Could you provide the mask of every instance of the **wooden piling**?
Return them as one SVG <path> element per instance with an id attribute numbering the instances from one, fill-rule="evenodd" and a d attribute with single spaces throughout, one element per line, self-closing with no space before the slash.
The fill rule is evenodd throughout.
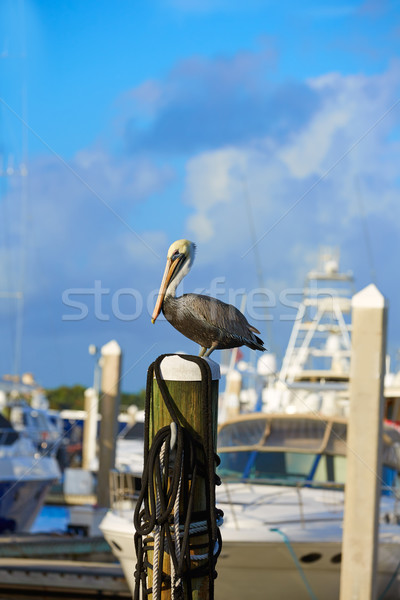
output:
<path id="1" fill-rule="evenodd" d="M 99 448 L 99 464 L 97 498 L 99 507 L 110 507 L 110 501 L 109 476 L 110 471 L 115 465 L 115 450 L 116 438 L 118 431 L 118 420 L 120 393 L 121 359 L 122 359 L 121 348 L 114 339 L 102 347 L 101 352 L 102 357 L 101 398 L 101 416 Z"/>
<path id="2" fill-rule="evenodd" d="M 203 444 L 207 434 L 207 424 L 202 401 L 203 392 L 200 368 L 196 363 L 188 361 L 178 355 L 166 356 L 161 363 L 161 375 L 165 382 L 179 420 L 180 424 L 191 433 L 194 438 Z M 150 444 L 159 430 L 173 422 L 166 406 L 155 378 L 150 408 L 149 439 Z M 211 369 L 212 383 L 211 398 L 208 399 L 211 413 L 214 443 L 214 449 L 216 445 L 218 408 L 218 381 L 220 377 L 219 365 L 210 359 L 202 359 L 207 361 Z M 208 576 L 192 579 L 192 593 L 190 600 L 205 600 L 209 599 Z M 195 486 L 193 512 L 206 511 L 206 495 L 205 482 L 203 478 L 198 478 Z M 196 537 L 196 545 L 204 545 L 207 553 L 209 533 Z M 163 560 L 163 572 L 170 574 L 170 558 L 165 550 Z M 171 596 L 171 588 L 162 588 L 161 595 L 162 600 L 169 600 Z M 208 559 L 192 562 L 192 568 L 206 564 Z M 181 501 L 180 510 L 180 516 L 185 515 L 187 508 Z M 148 569 L 149 588 L 152 584 L 152 570 Z M 189 600 L 187 589 L 184 588 L 185 600 Z M 149 556 L 151 563 L 153 556 Z"/>
<path id="3" fill-rule="evenodd" d="M 376 577 L 378 536 L 379 504 L 381 489 L 381 473 L 383 410 L 383 383 L 385 359 L 387 310 L 385 299 L 376 287 L 372 283 L 353 297 L 352 304 L 352 350 L 350 376 L 350 408 L 347 441 L 347 470 L 345 492 L 345 510 L 344 514 L 340 600 L 375 600 L 377 593 Z"/>

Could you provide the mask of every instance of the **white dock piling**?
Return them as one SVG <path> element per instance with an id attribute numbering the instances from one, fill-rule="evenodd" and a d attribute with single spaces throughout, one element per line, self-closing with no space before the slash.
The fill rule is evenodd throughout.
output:
<path id="1" fill-rule="evenodd" d="M 84 407 L 86 414 L 83 431 L 82 463 L 82 469 L 90 470 L 93 462 L 96 457 L 97 420 L 98 416 L 98 405 L 99 401 L 97 391 L 92 388 L 87 388 L 84 393 Z"/>
<path id="2" fill-rule="evenodd" d="M 121 360 L 122 356 L 121 349 L 117 342 L 114 339 L 102 347 L 101 352 L 102 357 L 101 400 L 101 412 L 102 418 L 100 428 L 99 466 L 98 479 L 98 491 L 97 495 L 99 507 L 110 507 L 109 480 L 109 471 L 115 467 L 115 450 L 116 438 L 118 431 L 118 420 L 120 389 Z"/>
<path id="3" fill-rule="evenodd" d="M 376 577 L 378 533 L 379 502 L 381 490 L 381 467 L 383 411 L 383 384 L 385 357 L 387 308 L 385 298 L 372 283 L 353 297 L 352 304 L 352 350 L 350 376 L 350 407 L 347 443 L 347 466 L 340 592 L 340 600 L 375 600 L 377 592 Z"/>

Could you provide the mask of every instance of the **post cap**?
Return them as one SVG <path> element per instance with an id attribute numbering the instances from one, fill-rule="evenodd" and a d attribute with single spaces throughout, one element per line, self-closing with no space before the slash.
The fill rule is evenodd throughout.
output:
<path id="1" fill-rule="evenodd" d="M 175 355 L 168 356 L 163 359 L 160 366 L 161 374 L 163 379 L 169 381 L 201 381 L 201 372 L 199 366 L 194 362 L 186 360 L 179 355 L 175 354 Z M 220 380 L 220 369 L 219 364 L 209 358 L 202 358 L 207 362 L 210 367 L 212 380 Z"/>
<path id="2" fill-rule="evenodd" d="M 97 393 L 95 389 L 91 387 L 88 387 L 84 392 L 84 397 L 87 398 L 93 397 L 97 396 Z"/>
<path id="3" fill-rule="evenodd" d="M 383 308 L 388 305 L 386 299 L 383 295 L 374 284 L 370 284 L 357 293 L 352 297 L 352 308 Z"/>
<path id="4" fill-rule="evenodd" d="M 116 340 L 113 340 L 109 342 L 102 346 L 101 351 L 101 355 L 104 356 L 117 356 L 121 354 L 121 348 Z"/>

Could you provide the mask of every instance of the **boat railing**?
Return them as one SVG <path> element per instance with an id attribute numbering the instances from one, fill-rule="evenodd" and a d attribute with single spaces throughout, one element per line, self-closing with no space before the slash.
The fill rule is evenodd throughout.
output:
<path id="1" fill-rule="evenodd" d="M 110 471 L 110 505 L 115 512 L 121 513 L 127 510 L 132 510 L 136 503 L 140 486 L 140 479 L 132 473 L 128 472 L 122 472 L 115 469 Z"/>
<path id="2" fill-rule="evenodd" d="M 223 478 L 222 481 L 223 488 L 227 495 L 227 504 L 229 504 L 236 525 L 239 521 L 235 511 L 235 503 L 228 485 L 224 484 L 236 484 L 265 485 L 267 492 L 276 496 L 288 494 L 288 489 L 296 489 L 297 495 L 300 525 L 304 528 L 306 524 L 306 520 L 304 508 L 304 490 L 312 488 L 325 492 L 331 491 L 332 495 L 327 495 L 325 499 L 330 508 L 331 512 L 341 512 L 344 507 L 344 496 L 335 494 L 338 491 L 345 491 L 345 484 L 334 482 L 319 482 L 310 480 L 298 481 L 291 483 L 286 479 L 265 478 L 261 479 L 243 478 L 238 479 L 234 478 Z M 381 514 L 381 518 L 387 523 L 400 523 L 400 513 L 399 509 L 400 501 L 400 489 L 394 486 L 382 485 L 381 489 L 382 493 L 393 497 L 394 503 L 390 513 Z M 281 486 L 281 490 L 275 488 L 273 492 L 268 486 Z M 256 497 L 253 504 L 266 499 L 261 500 Z"/>

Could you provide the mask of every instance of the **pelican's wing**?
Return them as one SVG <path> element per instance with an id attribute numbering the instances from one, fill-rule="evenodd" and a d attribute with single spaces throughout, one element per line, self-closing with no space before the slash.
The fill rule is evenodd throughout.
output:
<path id="1" fill-rule="evenodd" d="M 245 316 L 235 307 L 219 300 L 208 296 L 193 294 L 188 294 L 184 296 L 193 307 L 199 317 L 200 317 L 209 325 L 223 331 L 226 336 L 240 341 L 245 344 L 259 346 L 263 347 L 263 342 L 253 333 L 259 333 L 258 330 L 249 324 Z"/>

